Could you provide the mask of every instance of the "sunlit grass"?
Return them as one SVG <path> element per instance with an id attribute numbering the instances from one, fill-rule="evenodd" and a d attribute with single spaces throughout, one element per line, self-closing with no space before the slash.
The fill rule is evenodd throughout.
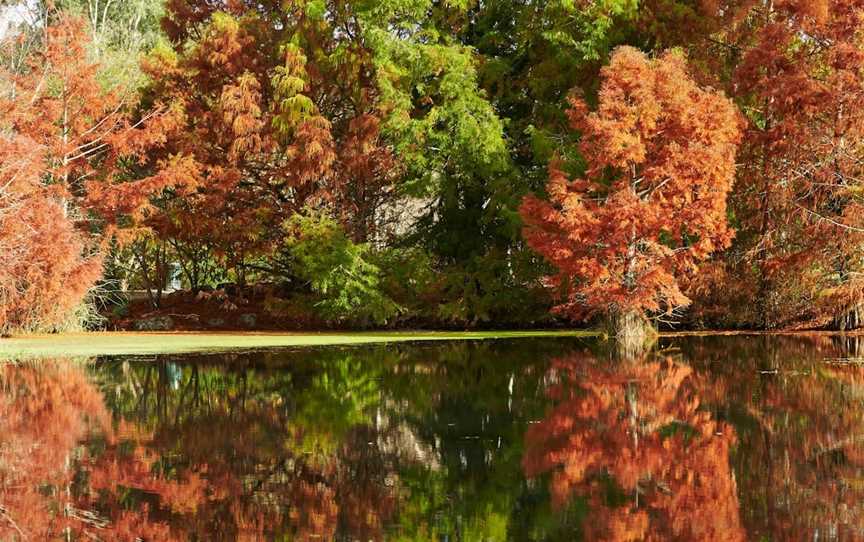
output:
<path id="1" fill-rule="evenodd" d="M 401 332 L 356 332 L 344 333 L 332 332 L 310 333 L 200 333 L 193 332 L 149 333 L 116 333 L 112 332 L 25 336 L 0 339 L 0 361 L 4 358 L 73 356 L 170 354 L 175 353 L 214 352 L 282 347 L 291 347 L 450 340 L 481 340 L 550 337 L 584 337 L 596 335 L 590 331 L 482 331 L 448 332 L 405 331 Z"/>

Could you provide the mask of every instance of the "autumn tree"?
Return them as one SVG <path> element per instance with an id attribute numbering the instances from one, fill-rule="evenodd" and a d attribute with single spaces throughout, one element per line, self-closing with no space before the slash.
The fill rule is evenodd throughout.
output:
<path id="1" fill-rule="evenodd" d="M 52 24 L 62 17 L 73 15 L 85 21 L 89 39 L 86 46 L 89 57 L 100 65 L 100 82 L 109 86 L 119 85 L 130 90 L 138 87 L 145 82 L 140 67 L 140 55 L 154 46 L 160 37 L 160 21 L 165 3 L 161 0 L 30 0 L 26 2 L 11 2 L 17 5 L 16 10 L 26 11 L 30 31 L 43 24 Z"/>
<path id="2" fill-rule="evenodd" d="M 739 319 L 746 325 L 768 327 L 795 325 L 831 325 L 847 327 L 859 318 L 845 319 L 850 310 L 854 315 L 863 298 L 859 271 L 864 217 L 861 194 L 864 119 L 862 103 L 864 52 L 859 31 L 863 4 L 857 1 L 827 0 L 754 3 L 747 16 L 715 37 L 720 44 L 702 53 L 723 58 L 731 68 L 730 89 L 748 119 L 737 186 L 731 200 L 741 235 L 726 260 L 724 271 L 733 289 L 711 282 L 696 293 L 701 297 L 714 290 L 746 290 L 748 297 L 758 299 L 753 311 Z M 738 312 L 733 301 L 719 300 L 723 311 Z"/>
<path id="3" fill-rule="evenodd" d="M 452 19 L 469 11 L 466 5 L 405 1 L 382 4 L 347 2 L 232 2 L 222 4 L 197 0 L 192 2 L 167 2 L 164 26 L 173 51 L 161 50 L 148 61 L 153 84 L 151 96 L 177 104 L 189 114 L 186 130 L 170 140 L 170 155 L 191 157 L 200 167 L 202 181 L 194 191 L 177 191 L 193 213 L 213 220 L 214 247 L 235 276 L 240 269 L 265 273 L 267 256 L 278 241 L 278 224 L 307 205 L 324 208 L 339 219 L 354 242 L 372 241 L 377 246 L 408 245 L 429 255 L 428 260 L 441 277 L 427 312 L 436 318 L 464 323 L 485 321 L 512 314 L 512 307 L 546 309 L 529 288 L 538 284 L 532 256 L 522 246 L 517 206 L 525 190 L 514 186 L 520 179 L 509 158 L 504 126 L 477 79 L 479 62 L 474 49 L 452 36 Z M 235 139 L 256 143 L 230 151 Z M 315 130 L 299 130 L 301 123 Z M 225 175 L 231 179 L 220 188 Z"/>
<path id="4" fill-rule="evenodd" d="M 146 91 L 146 100 L 163 101 L 184 117 L 181 128 L 169 134 L 165 148 L 151 155 L 147 167 L 158 174 L 173 163 L 184 163 L 185 178 L 176 179 L 171 191 L 163 195 L 141 223 L 182 248 L 206 246 L 241 283 L 255 270 L 275 270 L 266 261 L 281 240 L 281 224 L 307 206 L 327 208 L 356 240 L 365 240 L 376 233 L 382 204 L 392 197 L 392 184 L 399 170 L 389 146 L 381 139 L 380 111 L 370 76 L 370 57 L 347 14 L 337 11 L 330 22 L 302 3 L 283 9 L 283 3 L 231 3 L 219 11 L 208 2 L 168 2 L 164 25 L 171 44 L 160 46 L 145 60 L 144 69 L 153 82 Z M 178 225 L 196 223 L 194 232 Z M 347 24 L 347 32 L 329 31 Z M 184 269 L 195 265 L 184 261 Z"/>
<path id="5" fill-rule="evenodd" d="M 3 53 L 21 61 L 7 63 L 0 75 L 2 90 L 0 97 L 0 154 L 3 160 L 0 175 L 0 242 L 4 247 L 0 277 L 0 325 L 1 329 L 48 328 L 60 326 L 80 302 L 101 273 L 99 233 L 109 230 L 123 214 L 135 213 L 162 186 L 160 177 L 131 181 L 124 174 L 125 166 L 161 138 L 162 128 L 170 119 L 158 107 L 135 120 L 128 115 L 129 98 L 118 88 L 104 90 L 98 79 L 98 65 L 87 60 L 88 37 L 83 20 L 61 15 L 55 23 L 43 29 L 29 29 L 39 37 L 10 36 L 3 45 Z"/>
<path id="6" fill-rule="evenodd" d="M 653 60 L 627 46 L 617 50 L 603 72 L 598 108 L 591 113 L 583 99 L 571 98 L 571 126 L 582 133 L 581 151 L 586 163 L 584 174 L 571 181 L 558 160 L 550 166 L 549 200 L 527 197 L 520 211 L 526 223 L 525 236 L 531 246 L 546 257 L 558 271 L 549 284 L 561 290 L 562 300 L 556 310 L 571 317 L 599 313 L 611 319 L 613 331 L 623 337 L 642 337 L 646 332 L 646 315 L 670 315 L 690 302 L 677 283 L 680 276 L 693 271 L 699 262 L 730 243 L 733 234 L 727 223 L 726 201 L 735 173 L 735 153 L 740 138 L 739 117 L 733 106 L 721 93 L 699 87 L 688 77 L 685 60 L 674 52 Z"/>

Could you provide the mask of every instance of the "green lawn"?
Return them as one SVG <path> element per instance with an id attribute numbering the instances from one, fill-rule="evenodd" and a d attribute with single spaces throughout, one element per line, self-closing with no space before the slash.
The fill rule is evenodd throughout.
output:
<path id="1" fill-rule="evenodd" d="M 0 339 L 0 362 L 5 358 L 48 357 L 60 356 L 79 357 L 102 355 L 129 355 L 204 352 L 213 352 L 274 347 L 288 347 L 403 342 L 410 341 L 475 340 L 540 337 L 579 337 L 594 336 L 592 331 L 513 331 L 445 332 L 407 331 L 403 332 L 370 332 L 272 333 L 120 333 L 110 332 L 29 336 Z"/>

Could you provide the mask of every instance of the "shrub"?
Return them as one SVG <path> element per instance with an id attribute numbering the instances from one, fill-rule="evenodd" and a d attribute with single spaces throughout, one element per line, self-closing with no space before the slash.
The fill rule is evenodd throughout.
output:
<path id="1" fill-rule="evenodd" d="M 312 210 L 307 210 L 289 219 L 283 226 L 286 234 L 281 252 L 282 264 L 287 263 L 289 273 L 303 281 L 318 298 L 315 307 L 322 317 L 329 321 L 342 322 L 349 321 L 364 325 L 385 325 L 399 313 L 400 308 L 381 288 L 382 271 L 373 261 L 370 246 L 354 243 L 334 219 L 326 213 Z"/>

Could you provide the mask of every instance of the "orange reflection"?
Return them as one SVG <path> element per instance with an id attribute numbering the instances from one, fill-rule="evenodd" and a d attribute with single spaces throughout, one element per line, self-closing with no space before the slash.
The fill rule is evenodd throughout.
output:
<path id="1" fill-rule="evenodd" d="M 570 357 L 554 362 L 548 394 L 557 404 L 544 419 L 527 430 L 523 468 L 529 478 L 550 473 L 553 505 L 560 508 L 576 495 L 586 498 L 591 510 L 584 526 L 586 540 L 674 540 L 727 541 L 746 539 L 740 520 L 735 478 L 729 464 L 730 447 L 736 442 L 732 427 L 716 420 L 703 407 L 695 388 L 691 367 L 671 360 L 604 363 L 587 355 Z"/>

